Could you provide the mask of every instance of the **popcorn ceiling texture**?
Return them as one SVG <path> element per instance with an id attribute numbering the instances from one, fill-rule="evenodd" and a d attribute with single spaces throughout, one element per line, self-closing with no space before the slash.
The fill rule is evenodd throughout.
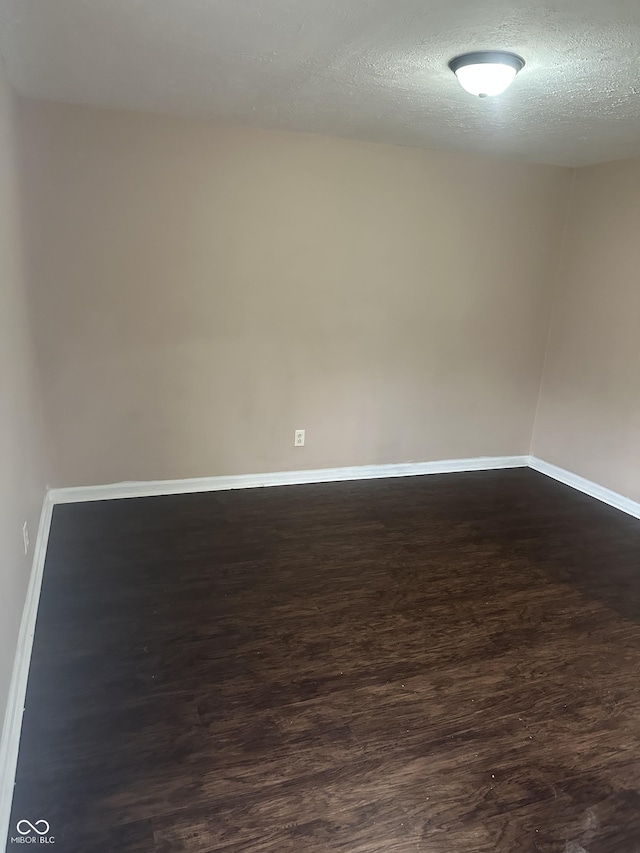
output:
<path id="1" fill-rule="evenodd" d="M 554 0 L 553 8 L 540 0 L 270 0 L 6 0 L 0 0 L 0 37 L 12 84 L 24 96 L 90 105 L 211 117 L 238 124 L 311 132 L 421 147 L 481 152 L 537 162 L 574 166 L 640 155 L 640 3 L 636 0 Z M 493 48 L 509 49 L 522 55 L 528 63 L 509 91 L 498 99 L 475 99 L 461 90 L 446 63 L 462 51 Z"/>

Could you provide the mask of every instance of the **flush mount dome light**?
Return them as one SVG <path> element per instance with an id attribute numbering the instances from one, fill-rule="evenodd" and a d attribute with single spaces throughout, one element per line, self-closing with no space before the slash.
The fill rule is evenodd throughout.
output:
<path id="1" fill-rule="evenodd" d="M 515 54 L 501 51 L 483 51 L 461 55 L 451 60 L 449 66 L 456 76 L 461 86 L 469 93 L 481 97 L 494 96 L 503 93 L 513 81 L 517 73 L 524 67 L 525 63 L 523 59 Z"/>

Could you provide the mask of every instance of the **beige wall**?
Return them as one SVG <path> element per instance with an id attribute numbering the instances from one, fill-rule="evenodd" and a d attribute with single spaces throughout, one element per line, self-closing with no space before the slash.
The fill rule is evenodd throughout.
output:
<path id="1" fill-rule="evenodd" d="M 639 501 L 640 497 L 640 160 L 629 160 L 580 169 L 576 175 L 552 323 L 533 446 L 535 455 Z"/>
<path id="2" fill-rule="evenodd" d="M 33 352 L 28 325 L 20 214 L 18 173 L 14 135 L 15 125 L 13 101 L 4 77 L 4 67 L 0 60 L 0 724 L 4 715 L 19 627 L 45 488 L 40 439 L 40 418 L 37 400 Z M 22 526 L 25 519 L 29 526 L 32 549 L 25 558 L 22 540 Z"/>
<path id="3" fill-rule="evenodd" d="M 571 170 L 303 135 L 220 128 L 198 121 L 30 102 L 23 105 L 22 125 L 27 168 L 32 271 L 48 424 L 55 446 L 53 483 L 63 485 L 480 456 L 528 453 L 547 331 L 551 292 Z M 293 429 L 307 429 L 307 447 L 293 449 Z"/>

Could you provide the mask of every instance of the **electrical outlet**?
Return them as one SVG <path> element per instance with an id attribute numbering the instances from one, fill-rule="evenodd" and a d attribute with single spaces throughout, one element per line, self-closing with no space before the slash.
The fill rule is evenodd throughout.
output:
<path id="1" fill-rule="evenodd" d="M 28 526 L 27 522 L 25 521 L 22 528 L 23 539 L 24 551 L 25 555 L 27 555 L 29 550 L 29 543 L 30 545 Z"/>
<path id="2" fill-rule="evenodd" d="M 301 447 L 305 445 L 305 429 L 300 429 L 296 430 L 295 429 L 294 444 L 295 447 Z"/>

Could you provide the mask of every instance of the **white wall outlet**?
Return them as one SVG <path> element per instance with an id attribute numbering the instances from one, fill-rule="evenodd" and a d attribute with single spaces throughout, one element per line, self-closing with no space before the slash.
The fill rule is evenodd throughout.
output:
<path id="1" fill-rule="evenodd" d="M 295 447 L 301 447 L 305 445 L 305 429 L 299 429 L 295 431 L 294 444 Z"/>
<path id="2" fill-rule="evenodd" d="M 25 555 L 27 555 L 29 550 L 29 543 L 30 545 L 28 526 L 27 522 L 25 521 L 22 528 L 23 539 L 24 551 Z"/>

